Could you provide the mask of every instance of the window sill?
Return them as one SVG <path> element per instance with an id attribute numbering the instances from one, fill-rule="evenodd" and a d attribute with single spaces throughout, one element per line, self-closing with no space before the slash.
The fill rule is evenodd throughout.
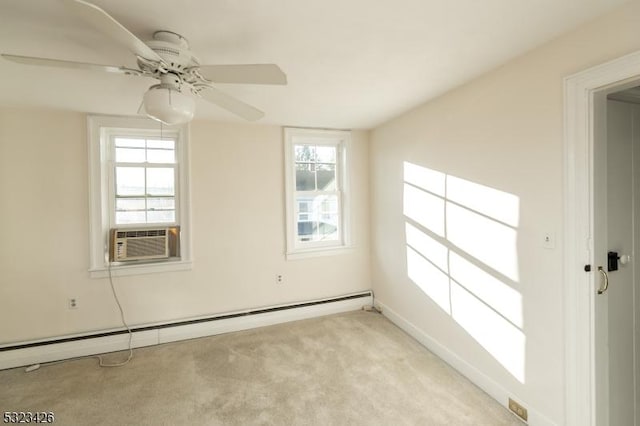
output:
<path id="1" fill-rule="evenodd" d="M 286 260 L 294 260 L 310 258 L 319 257 L 339 255 L 348 254 L 354 251 L 351 246 L 340 246 L 342 247 L 318 248 L 298 250 L 291 252 L 286 253 Z"/>
<path id="2" fill-rule="evenodd" d="M 190 270 L 192 269 L 192 262 L 184 260 L 170 260 L 170 261 L 142 263 L 140 264 L 123 264 L 111 266 L 111 275 L 115 277 L 120 276 L 125 276 L 168 272 Z M 106 266 L 89 269 L 90 278 L 105 278 L 109 276 L 109 271 Z"/>

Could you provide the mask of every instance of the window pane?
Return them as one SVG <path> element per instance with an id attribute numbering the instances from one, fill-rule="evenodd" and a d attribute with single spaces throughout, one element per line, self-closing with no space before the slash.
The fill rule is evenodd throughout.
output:
<path id="1" fill-rule="evenodd" d="M 121 196 L 134 195 L 145 195 L 145 175 L 144 173 L 145 169 L 141 167 L 116 167 L 116 194 Z"/>
<path id="2" fill-rule="evenodd" d="M 298 195 L 296 198 L 296 202 L 298 206 L 299 213 L 309 213 L 313 214 L 315 209 L 316 199 L 318 197 L 311 195 Z"/>
<path id="3" fill-rule="evenodd" d="M 338 195 L 297 195 L 296 201 L 299 207 L 299 213 L 309 213 L 311 218 L 316 221 L 319 220 L 321 214 L 338 214 Z"/>
<path id="4" fill-rule="evenodd" d="M 145 210 L 145 198 L 132 198 L 134 199 L 129 198 L 125 199 L 120 198 L 116 200 L 116 211 L 141 210 Z"/>
<path id="5" fill-rule="evenodd" d="M 317 162 L 322 163 L 329 163 L 336 164 L 336 147 L 332 146 L 317 146 L 316 149 L 317 158 Z"/>
<path id="6" fill-rule="evenodd" d="M 141 163 L 145 161 L 145 150 L 136 148 L 116 148 L 116 162 Z"/>
<path id="7" fill-rule="evenodd" d="M 332 213 L 322 213 L 320 214 L 320 218 L 319 220 L 323 222 L 333 223 L 336 222 L 337 217 L 336 214 Z"/>
<path id="8" fill-rule="evenodd" d="M 337 196 L 332 195 L 330 196 L 323 196 L 320 205 L 320 209 L 322 213 L 336 213 L 338 209 L 338 207 Z"/>
<path id="9" fill-rule="evenodd" d="M 335 164 L 316 164 L 317 178 L 317 182 L 318 190 L 323 191 L 332 191 L 336 190 L 336 181 Z"/>
<path id="10" fill-rule="evenodd" d="M 116 211 L 115 218 L 117 224 L 128 224 L 141 223 L 145 223 L 145 211 Z"/>
<path id="11" fill-rule="evenodd" d="M 306 201 L 298 201 L 298 208 L 299 212 L 309 212 L 310 210 L 310 203 Z"/>
<path id="12" fill-rule="evenodd" d="M 316 241 L 314 233 L 314 229 L 316 222 L 310 221 L 298 221 L 297 226 L 297 237 L 298 241 Z"/>
<path id="13" fill-rule="evenodd" d="M 308 213 L 298 214 L 297 229 L 297 240 L 304 242 L 327 241 L 338 239 L 338 227 L 339 223 L 338 204 L 338 200 L 336 195 L 322 195 L 320 196 L 297 196 L 296 201 L 300 209 L 304 205 Z"/>
<path id="14" fill-rule="evenodd" d="M 318 229 L 318 239 L 322 241 L 335 240 L 339 239 L 338 238 L 337 225 L 333 223 L 327 222 L 319 222 Z M 333 220 L 337 224 L 337 216 L 335 216 Z"/>
<path id="15" fill-rule="evenodd" d="M 309 145 L 297 145 L 294 147 L 295 153 L 295 162 L 314 162 L 316 158 L 316 150 L 315 146 Z"/>
<path id="16" fill-rule="evenodd" d="M 152 163 L 175 163 L 175 151 L 171 150 L 157 149 L 147 149 L 147 162 Z"/>
<path id="17" fill-rule="evenodd" d="M 122 138 L 115 138 L 115 143 L 116 147 L 142 148 L 145 148 L 145 141 L 144 139 Z"/>
<path id="18" fill-rule="evenodd" d="M 296 164 L 296 190 L 301 191 L 312 191 L 316 189 L 315 184 L 315 168 L 314 164 L 307 164 L 304 163 L 300 164 Z"/>
<path id="19" fill-rule="evenodd" d="M 147 223 L 173 223 L 175 220 L 175 210 L 161 210 L 159 211 L 148 211 L 147 216 Z"/>
<path id="20" fill-rule="evenodd" d="M 299 221 L 297 225 L 298 227 L 298 235 L 297 237 L 298 241 L 305 242 L 333 241 L 338 239 L 338 229 L 336 225 L 325 222 L 303 221 Z"/>
<path id="21" fill-rule="evenodd" d="M 174 195 L 174 187 L 175 183 L 174 176 L 174 168 L 147 168 L 147 193 L 151 195 Z"/>
<path id="22" fill-rule="evenodd" d="M 157 149 L 161 149 L 174 150 L 175 148 L 175 141 L 170 139 L 163 139 L 161 140 L 147 140 L 147 148 L 153 149 L 153 148 Z"/>
<path id="23" fill-rule="evenodd" d="M 147 210 L 175 210 L 175 198 L 148 198 L 147 201 Z"/>

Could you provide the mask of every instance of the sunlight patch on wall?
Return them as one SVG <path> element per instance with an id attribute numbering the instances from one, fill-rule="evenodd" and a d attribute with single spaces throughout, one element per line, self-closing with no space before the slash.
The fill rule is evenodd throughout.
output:
<path id="1" fill-rule="evenodd" d="M 517 228 L 519 221 L 519 198 L 514 195 L 410 163 L 404 162 L 404 178 L 403 211 L 407 219 L 405 229 L 408 278 L 413 282 L 512 375 L 521 382 L 525 382 L 525 349 L 526 337 L 523 331 L 523 308 L 522 295 L 514 287 L 518 283 Z"/>
<path id="2" fill-rule="evenodd" d="M 411 185 L 405 184 L 403 200 L 404 205 L 403 210 L 404 214 L 416 222 L 439 236 L 444 236 L 445 228 L 445 204 L 444 199 L 415 187 Z"/>
<path id="3" fill-rule="evenodd" d="M 462 179 L 447 174 L 446 179 L 446 196 L 447 200 L 452 201 L 513 227 L 517 227 L 519 222 L 519 198 L 512 194 Z"/>
<path id="4" fill-rule="evenodd" d="M 409 223 L 405 223 L 406 244 L 432 262 L 437 267 L 444 271 L 448 270 L 448 258 L 449 252 L 448 248 L 444 245 Z"/>
<path id="5" fill-rule="evenodd" d="M 448 241 L 496 271 L 515 281 L 518 281 L 517 236 L 517 231 L 513 228 L 479 214 L 466 208 L 447 202 L 446 207 L 446 237 Z"/>
<path id="6" fill-rule="evenodd" d="M 410 279 L 428 296 L 442 309 L 448 314 L 451 314 L 449 287 L 450 284 L 448 275 L 436 267 L 432 263 L 407 245 L 407 272 Z"/>
<path id="7" fill-rule="evenodd" d="M 523 327 L 523 315 L 522 296 L 519 292 L 509 285 L 493 276 L 456 253 L 450 251 L 449 265 L 450 277 L 504 317 L 518 327 Z"/>
<path id="8" fill-rule="evenodd" d="M 511 374 L 523 384 L 525 380 L 525 335 L 520 329 L 499 315 L 490 307 L 465 289 L 454 282 L 451 289 L 452 318 L 460 325 Z"/>
<path id="9" fill-rule="evenodd" d="M 404 181 L 424 190 L 425 190 L 441 197 L 445 197 L 445 186 L 447 177 L 444 173 L 422 167 L 411 163 L 405 162 L 404 165 Z"/>

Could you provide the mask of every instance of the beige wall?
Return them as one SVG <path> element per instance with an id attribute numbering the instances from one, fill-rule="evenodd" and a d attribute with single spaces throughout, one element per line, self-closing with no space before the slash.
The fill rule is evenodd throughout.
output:
<path id="1" fill-rule="evenodd" d="M 368 224 L 368 133 L 354 132 L 352 177 L 354 250 L 348 254 L 290 261 L 285 261 L 283 139 L 280 127 L 195 121 L 191 125 L 191 174 L 193 269 L 188 271 L 121 277 L 114 279 L 130 324 L 145 324 L 340 295 L 370 289 Z M 0 223 L 4 224 L 0 244 L 0 344 L 120 327 L 119 315 L 106 279 L 90 279 L 88 271 L 88 169 L 85 115 L 51 110 L 0 109 Z M 75 296 L 79 301 L 79 309 L 67 310 L 67 300 Z M 276 285 L 275 274 L 284 274 L 284 284 Z"/>
<path id="2" fill-rule="evenodd" d="M 563 77 L 639 49 L 640 4 L 633 2 L 542 47 L 522 56 L 466 85 L 382 125 L 371 133 L 370 160 L 372 204 L 372 276 L 376 298 L 492 380 L 525 405 L 558 424 L 563 424 L 563 302 L 562 298 L 563 208 Z M 516 245 L 510 249 L 516 256 L 517 278 L 510 279 L 480 260 L 505 247 L 494 247 L 495 239 L 476 228 L 466 230 L 463 237 L 483 246 L 485 251 L 471 255 L 446 238 L 438 240 L 454 253 L 460 252 L 503 285 L 504 295 L 520 295 L 522 302 L 522 323 L 518 325 L 524 337 L 524 377 L 512 374 L 503 355 L 513 344 L 496 324 L 505 322 L 489 310 L 505 314 L 500 302 L 509 299 L 499 294 L 497 303 L 490 302 L 486 294 L 471 296 L 485 313 L 497 321 L 484 323 L 480 315 L 474 325 L 465 318 L 469 305 L 461 302 L 455 283 L 451 284 L 449 312 L 441 307 L 408 276 L 405 231 L 406 218 L 403 212 L 403 162 L 408 162 L 504 192 L 518 198 L 519 218 L 515 227 Z M 543 248 L 543 242 L 546 232 L 556 236 L 555 249 Z M 496 356 L 496 343 L 505 348 Z M 481 293 L 482 289 L 473 289 L 470 293 Z"/>

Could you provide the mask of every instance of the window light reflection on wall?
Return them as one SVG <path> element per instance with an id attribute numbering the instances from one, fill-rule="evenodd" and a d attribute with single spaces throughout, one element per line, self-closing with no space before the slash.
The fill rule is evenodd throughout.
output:
<path id="1" fill-rule="evenodd" d="M 406 218 L 405 229 L 408 278 L 461 327 L 516 379 L 525 383 L 525 359 L 526 337 L 523 331 L 523 306 L 521 293 L 516 289 L 519 278 L 517 250 L 517 234 L 519 219 L 519 200 L 517 196 L 405 161 L 404 175 L 403 212 Z"/>

